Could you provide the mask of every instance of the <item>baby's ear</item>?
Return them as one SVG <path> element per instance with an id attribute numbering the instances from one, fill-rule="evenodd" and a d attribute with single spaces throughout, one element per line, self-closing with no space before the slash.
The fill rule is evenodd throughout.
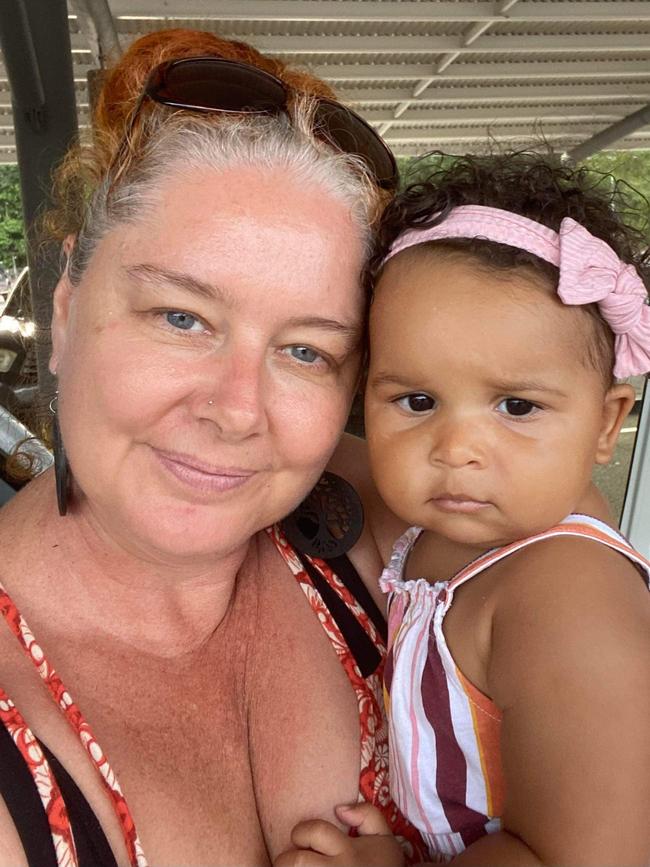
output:
<path id="1" fill-rule="evenodd" d="M 622 383 L 613 385 L 607 392 L 604 399 L 601 430 L 599 437 L 595 460 L 599 464 L 607 464 L 611 460 L 619 433 L 625 419 L 634 405 L 635 401 L 635 391 L 631 385 Z"/>

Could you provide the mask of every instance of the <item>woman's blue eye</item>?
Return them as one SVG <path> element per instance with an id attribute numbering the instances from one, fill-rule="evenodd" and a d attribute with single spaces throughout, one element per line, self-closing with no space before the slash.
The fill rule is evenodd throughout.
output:
<path id="1" fill-rule="evenodd" d="M 169 324 L 175 328 L 188 331 L 193 329 L 195 325 L 200 325 L 199 320 L 194 316 L 186 312 L 180 311 L 167 311 L 165 314 L 166 319 Z"/>
<path id="2" fill-rule="evenodd" d="M 414 413 L 422 413 L 431 411 L 435 406 L 435 400 L 427 394 L 421 393 L 413 393 L 397 399 L 395 402 L 401 409 Z"/>
<path id="3" fill-rule="evenodd" d="M 309 347 L 301 345 L 288 346 L 288 349 L 293 358 L 305 364 L 313 364 L 322 358 L 322 356 L 314 350 Z"/>
<path id="4" fill-rule="evenodd" d="M 540 408 L 537 405 L 527 400 L 515 398 L 506 398 L 499 403 L 497 409 L 509 416 L 518 417 L 528 416 Z"/>

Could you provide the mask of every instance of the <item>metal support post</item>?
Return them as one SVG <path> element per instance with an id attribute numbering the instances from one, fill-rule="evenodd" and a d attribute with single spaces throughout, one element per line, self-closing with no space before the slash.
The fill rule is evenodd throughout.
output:
<path id="1" fill-rule="evenodd" d="M 0 5 L 0 42 L 11 89 L 17 154 L 20 172 L 24 223 L 27 240 L 33 317 L 36 327 L 36 347 L 39 390 L 43 396 L 54 390 L 48 367 L 50 352 L 50 327 L 53 290 L 59 275 L 59 250 L 57 244 L 44 242 L 38 232 L 38 218 L 51 203 L 52 172 L 77 134 L 77 124 L 67 6 L 65 0 L 4 0 Z"/>

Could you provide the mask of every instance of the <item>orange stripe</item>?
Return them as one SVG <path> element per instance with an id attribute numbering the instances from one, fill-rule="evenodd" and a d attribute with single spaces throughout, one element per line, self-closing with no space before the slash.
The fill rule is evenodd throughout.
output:
<path id="1" fill-rule="evenodd" d="M 510 553 L 526 547 L 534 542 L 549 538 L 567 535 L 571 535 L 579 537 L 587 537 L 605 544 L 641 563 L 650 571 L 650 561 L 634 549 L 627 543 L 588 524 L 575 523 L 571 524 L 558 525 L 534 536 L 511 543 L 485 555 L 467 566 L 450 583 L 448 589 L 452 589 L 464 581 L 469 574 L 473 574 L 486 568 L 494 562 L 503 559 Z"/>
<path id="2" fill-rule="evenodd" d="M 505 793 L 505 785 L 501 763 L 500 734 L 502 714 L 496 705 L 466 678 L 456 666 L 457 677 L 467 697 L 471 711 L 474 729 L 486 791 L 488 816 L 492 817 L 502 817 Z"/>

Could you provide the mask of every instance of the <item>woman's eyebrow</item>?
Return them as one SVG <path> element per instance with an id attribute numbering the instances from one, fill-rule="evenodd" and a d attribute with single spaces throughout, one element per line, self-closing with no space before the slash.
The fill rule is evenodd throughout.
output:
<path id="1" fill-rule="evenodd" d="M 230 293 L 214 285 L 206 283 L 185 273 L 161 267 L 148 263 L 141 263 L 125 269 L 129 276 L 151 283 L 170 284 L 178 287 L 200 297 L 210 300 L 218 299 L 233 309 L 237 305 Z M 356 323 L 349 323 L 325 317 L 315 316 L 297 316 L 290 319 L 286 323 L 288 327 L 311 327 L 341 334 L 353 342 L 359 339 L 362 327 Z"/>
<path id="2" fill-rule="evenodd" d="M 286 322 L 287 327 L 302 327 L 315 328 L 340 334 L 351 340 L 358 340 L 361 333 L 361 325 L 357 323 L 349 323 L 342 321 L 325 317 L 315 316 L 297 316 L 290 319 Z"/>
<path id="3" fill-rule="evenodd" d="M 152 283 L 170 284 L 205 299 L 212 300 L 218 299 L 229 306 L 235 306 L 232 297 L 222 289 L 214 285 L 206 283 L 186 273 L 160 267 L 149 263 L 142 263 L 127 267 L 126 271 L 129 276 Z"/>

